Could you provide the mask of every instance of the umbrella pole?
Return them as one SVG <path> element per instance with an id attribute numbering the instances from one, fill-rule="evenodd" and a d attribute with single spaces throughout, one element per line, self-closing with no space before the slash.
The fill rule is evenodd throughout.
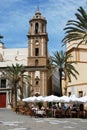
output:
<path id="1" fill-rule="evenodd" d="M 53 116 L 53 101 L 52 103 L 52 118 Z"/>

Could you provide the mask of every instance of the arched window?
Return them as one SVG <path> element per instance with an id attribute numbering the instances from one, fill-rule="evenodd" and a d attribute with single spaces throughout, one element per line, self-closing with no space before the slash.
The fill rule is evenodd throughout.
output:
<path id="1" fill-rule="evenodd" d="M 1 88 L 6 88 L 6 79 L 1 79 Z"/>
<path id="2" fill-rule="evenodd" d="M 39 56 L 39 48 L 35 48 L 35 56 Z"/>
<path id="3" fill-rule="evenodd" d="M 37 81 L 36 79 L 36 85 L 40 84 L 39 83 L 38 79 Z"/>
<path id="4" fill-rule="evenodd" d="M 35 25 L 35 32 L 37 35 L 38 31 L 38 26 L 39 26 L 37 22 Z"/>
<path id="5" fill-rule="evenodd" d="M 44 24 L 42 24 L 42 34 L 44 31 Z"/>
<path id="6" fill-rule="evenodd" d="M 30 26 L 31 24 L 31 29 L 32 31 L 33 24 L 31 22 Z"/>

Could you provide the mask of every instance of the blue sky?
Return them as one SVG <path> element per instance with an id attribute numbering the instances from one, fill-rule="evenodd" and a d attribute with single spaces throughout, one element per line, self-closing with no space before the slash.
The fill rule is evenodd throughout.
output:
<path id="1" fill-rule="evenodd" d="M 34 15 L 37 9 L 38 4 L 39 5 L 40 11 L 42 15 L 42 16 L 46 17 L 47 21 L 47 31 L 49 39 L 48 45 L 48 49 L 50 53 L 55 52 L 56 50 L 60 51 L 59 50 L 65 49 L 65 47 L 61 47 L 62 44 L 61 41 L 62 40 L 64 36 L 64 32 L 63 29 L 65 26 L 68 20 L 75 19 L 75 15 L 74 15 L 77 11 L 77 9 L 81 6 L 87 9 L 87 0 L 2 0 L 0 3 L 0 34 L 4 36 L 4 40 L 3 38 L 2 40 L 7 48 L 20 48 L 27 47 L 28 45 L 28 40 L 26 35 L 28 34 L 29 28 L 29 21 Z"/>

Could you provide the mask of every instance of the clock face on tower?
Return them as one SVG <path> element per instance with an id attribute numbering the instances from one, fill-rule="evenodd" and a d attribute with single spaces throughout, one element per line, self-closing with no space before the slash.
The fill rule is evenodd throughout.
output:
<path id="1" fill-rule="evenodd" d="M 37 45 L 39 45 L 39 42 L 37 41 L 34 43 Z"/>

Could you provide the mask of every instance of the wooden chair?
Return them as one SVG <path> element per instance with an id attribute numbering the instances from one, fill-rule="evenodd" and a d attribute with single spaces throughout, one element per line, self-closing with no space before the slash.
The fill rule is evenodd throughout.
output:
<path id="1" fill-rule="evenodd" d="M 65 110 L 66 109 L 62 109 L 61 113 L 61 117 L 64 117 L 62 118 L 66 117 Z"/>
<path id="2" fill-rule="evenodd" d="M 19 105 L 18 114 L 23 114 L 24 116 L 25 112 L 24 107 L 20 106 Z"/>
<path id="3" fill-rule="evenodd" d="M 66 117 L 68 117 L 72 118 L 72 112 L 70 108 L 66 111 L 66 115 L 65 113 Z"/>
<path id="4" fill-rule="evenodd" d="M 58 118 L 62 117 L 61 116 L 62 111 L 59 109 L 57 109 L 55 113 L 55 117 Z"/>

